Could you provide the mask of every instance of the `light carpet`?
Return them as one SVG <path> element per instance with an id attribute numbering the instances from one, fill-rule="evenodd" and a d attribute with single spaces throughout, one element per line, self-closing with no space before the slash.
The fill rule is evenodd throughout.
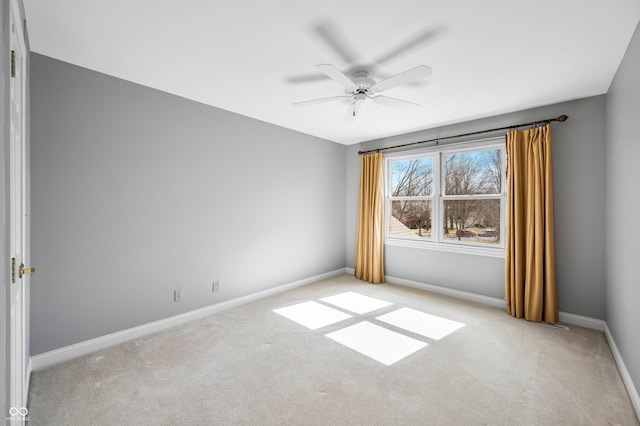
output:
<path id="1" fill-rule="evenodd" d="M 31 425 L 481 425 L 640 425 L 602 332 L 573 326 L 567 331 L 512 318 L 503 310 L 391 284 L 371 285 L 344 275 L 234 308 L 191 323 L 122 344 L 32 373 L 28 408 Z M 386 364 L 339 341 L 355 334 L 358 338 L 382 327 L 384 334 L 415 342 L 408 353 L 385 359 Z M 343 313 L 338 321 L 312 329 L 274 311 L 311 301 Z M 425 324 L 433 318 L 448 327 L 433 334 Z M 385 344 L 352 344 L 373 351 L 385 348 Z M 354 301 L 365 300 L 370 308 L 350 307 Z M 395 344 L 387 344 L 387 349 L 395 349 Z"/>

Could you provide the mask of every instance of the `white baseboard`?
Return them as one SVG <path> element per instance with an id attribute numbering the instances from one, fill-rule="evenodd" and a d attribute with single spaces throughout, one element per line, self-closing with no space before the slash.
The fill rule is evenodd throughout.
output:
<path id="1" fill-rule="evenodd" d="M 385 276 L 385 281 L 394 284 L 402 285 L 408 287 L 415 288 L 464 300 L 483 304 L 499 308 L 505 308 L 505 301 L 501 299 L 472 293 L 414 281 L 390 276 Z M 601 320 L 574 314 L 559 312 L 559 319 L 562 323 L 579 326 L 600 331 L 605 331 L 605 322 Z M 348 273 L 350 268 L 346 268 Z"/>
<path id="2" fill-rule="evenodd" d="M 604 333 L 619 371 L 624 383 L 629 396 L 638 418 L 640 418 L 640 396 L 627 369 L 623 359 L 619 351 L 612 335 L 608 327 L 605 322 L 604 327 Z"/>
<path id="3" fill-rule="evenodd" d="M 504 300 L 487 296 L 467 292 L 429 284 L 414 281 L 385 275 L 385 281 L 392 284 L 396 284 L 404 286 L 423 290 L 456 298 L 479 303 L 495 307 L 504 308 L 505 304 Z"/>
<path id="4" fill-rule="evenodd" d="M 138 338 L 192 321 L 242 305 L 326 279 L 347 273 L 345 267 L 336 270 L 310 277 L 269 289 L 230 300 L 146 324 L 96 338 L 33 356 L 30 360 L 30 367 L 35 371 L 87 354 L 134 339 Z"/>
<path id="5" fill-rule="evenodd" d="M 602 320 L 592 318 L 579 315 L 562 312 L 559 312 L 559 321 L 562 323 L 574 325 L 595 330 L 600 331 L 605 331 L 606 323 Z"/>

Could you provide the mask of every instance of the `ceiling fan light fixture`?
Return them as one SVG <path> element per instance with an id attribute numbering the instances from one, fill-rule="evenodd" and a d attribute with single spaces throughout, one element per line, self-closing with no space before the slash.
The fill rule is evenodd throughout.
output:
<path id="1" fill-rule="evenodd" d="M 375 96 L 373 91 L 378 92 L 390 89 L 399 85 L 409 83 L 418 79 L 431 75 L 431 68 L 424 65 L 418 66 L 377 82 L 369 77 L 369 71 L 362 69 L 358 69 L 353 72 L 351 78 L 331 64 L 320 64 L 316 67 L 330 78 L 340 84 L 345 88 L 345 96 L 336 96 L 294 103 L 295 106 L 313 104 L 328 101 L 346 99 L 350 99 L 351 103 L 347 111 L 345 118 L 345 123 L 353 122 L 361 104 L 368 99 L 372 101 L 389 107 L 401 109 L 408 107 L 419 107 L 419 105 L 411 102 L 385 96 Z"/>

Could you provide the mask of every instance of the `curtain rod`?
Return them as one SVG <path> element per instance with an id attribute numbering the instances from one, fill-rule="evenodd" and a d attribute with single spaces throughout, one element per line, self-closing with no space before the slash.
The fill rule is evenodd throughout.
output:
<path id="1" fill-rule="evenodd" d="M 568 119 L 568 115 L 561 115 L 555 118 L 548 119 L 519 124 L 486 130 L 478 131 L 467 133 L 437 138 L 421 141 L 392 146 L 363 151 L 358 151 L 358 154 L 361 155 L 393 149 L 416 145 L 431 142 L 438 142 L 444 140 L 458 138 L 504 130 L 514 129 L 527 126 L 536 125 L 544 125 L 554 121 L 563 122 Z"/>

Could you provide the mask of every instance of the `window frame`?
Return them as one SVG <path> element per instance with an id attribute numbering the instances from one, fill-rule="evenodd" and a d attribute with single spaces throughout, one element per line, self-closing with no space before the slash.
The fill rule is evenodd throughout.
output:
<path id="1" fill-rule="evenodd" d="M 495 138 L 443 145 L 437 145 L 421 149 L 384 154 L 383 170 L 384 226 L 384 245 L 409 247 L 504 258 L 504 240 L 506 233 L 506 147 L 503 136 Z M 495 246 L 490 246 L 479 243 L 445 241 L 443 235 L 443 213 L 445 200 L 482 200 L 484 199 L 500 199 L 500 224 L 499 229 L 500 235 L 499 244 Z M 487 151 L 494 149 L 500 150 L 501 160 L 501 190 L 499 194 L 451 195 L 444 194 L 444 157 L 449 154 L 468 152 Z M 404 161 L 433 156 L 433 178 L 431 195 L 425 196 L 402 196 L 394 197 L 390 196 L 391 186 L 391 163 L 395 161 Z M 390 235 L 391 202 L 401 200 L 431 200 L 431 237 L 422 239 Z"/>

